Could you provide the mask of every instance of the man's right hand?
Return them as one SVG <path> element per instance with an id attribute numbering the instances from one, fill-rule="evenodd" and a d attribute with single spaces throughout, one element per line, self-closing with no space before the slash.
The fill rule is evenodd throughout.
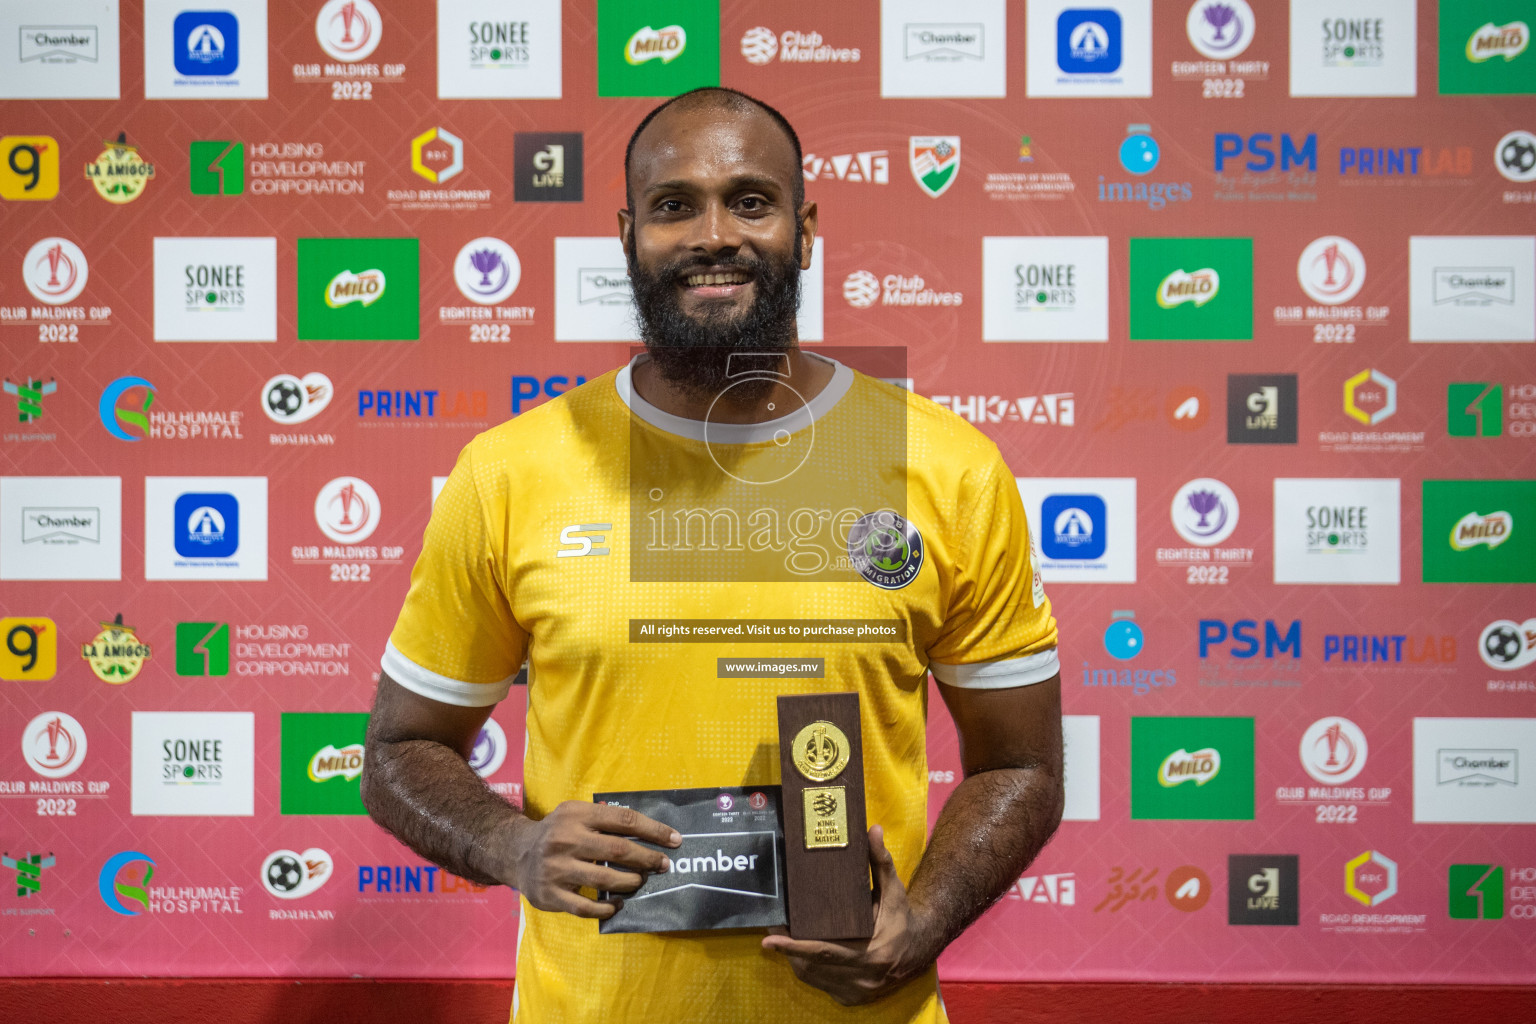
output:
<path id="1" fill-rule="evenodd" d="M 585 918 L 606 919 L 618 911 L 619 902 L 589 899 L 576 891 L 582 887 L 611 892 L 635 892 L 647 875 L 668 872 L 672 863 L 666 855 L 623 837 L 634 837 L 659 846 L 677 848 L 682 838 L 673 828 L 625 807 L 569 801 L 560 804 L 542 819 L 515 818 L 504 880 L 522 893 L 536 909 L 564 912 Z"/>

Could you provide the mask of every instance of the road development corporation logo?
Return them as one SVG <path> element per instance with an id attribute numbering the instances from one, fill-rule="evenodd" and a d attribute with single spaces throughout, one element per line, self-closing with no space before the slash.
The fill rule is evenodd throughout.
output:
<path id="1" fill-rule="evenodd" d="M 381 516 L 381 505 L 377 493 L 367 482 L 355 477 L 337 477 L 323 486 L 317 496 L 314 507 L 316 522 L 325 536 L 340 544 L 357 544 L 371 536 L 379 524 Z"/>
<path id="2" fill-rule="evenodd" d="M 411 170 L 430 182 L 440 184 L 457 176 L 464 168 L 463 141 L 458 136 L 441 127 L 433 127 L 411 139 Z"/>
<path id="3" fill-rule="evenodd" d="M 1176 530 L 1186 542 L 1207 547 L 1217 545 L 1230 537 L 1237 525 L 1239 517 L 1239 504 L 1234 492 L 1226 484 L 1212 478 L 1198 478 L 1183 485 L 1175 494 L 1171 508 L 1171 517 Z"/>
<path id="4" fill-rule="evenodd" d="M 1348 896 L 1367 907 L 1377 906 L 1395 896 L 1398 891 L 1398 866 L 1396 862 L 1378 851 L 1368 850 L 1349 860 L 1345 866 L 1345 891 Z"/>
<path id="5" fill-rule="evenodd" d="M 132 626 L 124 625 L 120 612 L 112 623 L 101 623 L 102 629 L 91 641 L 82 645 L 81 656 L 100 680 L 113 685 L 125 684 L 137 676 L 146 662 L 151 659 L 151 647 L 140 640 Z"/>
<path id="6" fill-rule="evenodd" d="M 146 854 L 136 851 L 123 851 L 109 858 L 100 870 L 98 878 L 98 891 L 107 908 L 122 916 L 137 916 L 150 909 L 149 884 L 154 875 L 155 861 Z"/>
<path id="7" fill-rule="evenodd" d="M 382 16 L 371 0 L 329 0 L 321 8 L 316 19 L 316 36 L 321 48 L 333 59 L 349 63 L 365 60 L 377 48 L 382 37 Z"/>
<path id="8" fill-rule="evenodd" d="M 1302 766 L 1313 779 L 1326 785 L 1341 785 L 1354 779 L 1364 768 L 1368 754 L 1368 745 L 1363 731 L 1348 718 L 1330 717 L 1315 721 L 1304 733 L 1300 742 L 1299 754 Z"/>
<path id="9" fill-rule="evenodd" d="M 1197 0 L 1191 6 L 1186 19 L 1186 31 L 1191 45 L 1203 56 L 1212 60 L 1223 60 L 1237 57 L 1245 51 L 1254 39 L 1257 21 L 1251 6 L 1244 0 Z"/>
<path id="10" fill-rule="evenodd" d="M 1522 622 L 1506 619 L 1496 620 L 1485 627 L 1479 636 L 1479 652 L 1485 664 L 1499 671 L 1516 671 L 1536 663 L 1536 616 Z"/>
<path id="11" fill-rule="evenodd" d="M 86 732 L 77 720 L 65 712 L 51 711 L 36 716 L 23 729 L 21 741 L 23 755 L 29 767 L 37 774 L 45 778 L 56 779 L 66 778 L 80 768 L 86 757 L 88 746 Z"/>
<path id="12" fill-rule="evenodd" d="M 34 298 L 50 305 L 68 304 L 82 293 L 89 278 L 88 263 L 83 252 L 75 243 L 61 237 L 48 237 L 37 242 L 28 251 L 23 260 L 22 269 L 23 282 Z"/>
<path id="13" fill-rule="evenodd" d="M 510 245 L 498 238 L 484 236 L 473 240 L 461 248 L 454 260 L 454 279 L 461 295 L 480 305 L 494 305 L 508 299 L 520 284 L 521 264 L 517 255 Z"/>
<path id="14" fill-rule="evenodd" d="M 916 525 L 889 509 L 862 515 L 850 528 L 848 538 L 848 554 L 853 567 L 865 580 L 883 589 L 892 590 L 904 588 L 915 579 L 922 568 L 925 550 L 922 537 Z"/>
<path id="15" fill-rule="evenodd" d="M 312 419 L 328 406 L 334 395 L 334 388 L 328 376 L 318 372 L 311 372 L 301 377 L 290 374 L 278 374 L 267 381 L 262 388 L 262 409 L 269 419 L 284 425 L 295 425 Z"/>
<path id="16" fill-rule="evenodd" d="M 1363 370 L 1344 381 L 1344 411 L 1349 417 L 1369 426 L 1374 426 L 1395 414 L 1397 410 L 1397 385 L 1394 379 L 1374 368 Z"/>
<path id="17" fill-rule="evenodd" d="M 937 198 L 949 189 L 957 178 L 961 155 L 959 136 L 914 136 L 909 138 L 909 167 L 920 188 L 931 197 Z"/>
<path id="18" fill-rule="evenodd" d="M 123 205 L 138 199 L 149 182 L 155 175 L 155 167 L 142 158 L 136 146 L 127 143 L 125 134 L 120 132 L 117 140 L 104 142 L 106 149 L 93 161 L 85 165 L 85 175 L 100 196 L 115 205 Z"/>
<path id="19" fill-rule="evenodd" d="M 310 848 L 300 852 L 283 849 L 277 850 L 268 855 L 261 865 L 260 874 L 262 883 L 268 893 L 280 899 L 293 900 L 305 897 L 316 891 L 334 875 L 334 861 L 328 852 L 319 848 Z"/>

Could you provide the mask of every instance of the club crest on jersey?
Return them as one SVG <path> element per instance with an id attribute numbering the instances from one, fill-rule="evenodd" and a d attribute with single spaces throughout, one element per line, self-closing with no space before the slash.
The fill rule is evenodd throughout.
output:
<path id="1" fill-rule="evenodd" d="M 920 532 L 910 521 L 889 509 L 862 515 L 851 527 L 848 537 L 848 551 L 852 565 L 864 579 L 881 588 L 891 590 L 904 588 L 916 578 L 924 562 L 924 544 Z"/>

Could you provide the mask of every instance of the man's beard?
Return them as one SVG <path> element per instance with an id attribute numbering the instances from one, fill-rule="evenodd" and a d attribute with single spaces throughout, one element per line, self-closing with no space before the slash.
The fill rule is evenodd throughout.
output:
<path id="1" fill-rule="evenodd" d="M 794 257 L 781 262 L 744 256 L 683 258 L 650 272 L 641 269 L 632 251 L 627 260 L 641 337 L 658 372 L 669 384 L 697 398 L 719 396 L 731 383 L 730 373 L 763 368 L 764 360 L 739 358 L 743 353 L 782 354 L 795 348 L 800 286 L 800 245 L 798 237 Z M 690 316 L 681 310 L 679 282 L 690 270 L 741 269 L 751 274 L 755 295 L 752 305 L 739 315 L 721 305 L 706 304 L 700 316 Z M 739 381 L 730 390 L 732 403 L 759 400 L 771 389 L 772 377 L 755 375 Z"/>

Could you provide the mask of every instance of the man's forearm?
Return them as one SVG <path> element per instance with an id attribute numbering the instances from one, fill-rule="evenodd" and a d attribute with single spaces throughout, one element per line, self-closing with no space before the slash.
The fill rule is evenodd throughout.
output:
<path id="1" fill-rule="evenodd" d="M 910 885 L 908 897 L 912 910 L 914 969 L 930 962 L 1007 890 L 1053 835 L 1061 817 L 1063 796 L 1060 779 L 1041 767 L 992 769 L 971 775 L 958 786 L 941 811 L 928 846 Z"/>
<path id="2" fill-rule="evenodd" d="M 517 809 L 492 791 L 457 752 L 440 743 L 424 740 L 369 743 L 363 781 L 362 798 L 372 818 L 422 857 L 465 879 L 481 884 L 509 884 L 510 866 L 504 854 L 513 844 L 503 841 L 528 822 Z"/>

